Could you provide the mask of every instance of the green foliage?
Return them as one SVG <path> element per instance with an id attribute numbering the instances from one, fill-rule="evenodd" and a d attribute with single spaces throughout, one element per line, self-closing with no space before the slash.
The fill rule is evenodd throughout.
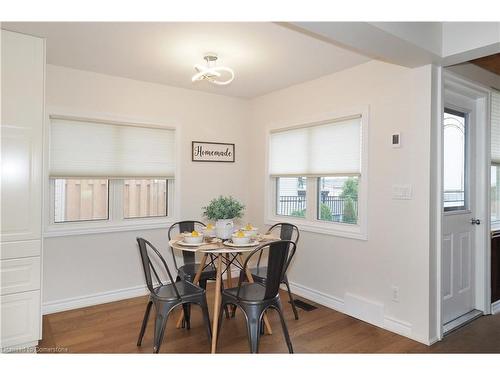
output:
<path id="1" fill-rule="evenodd" d="M 331 221 L 333 220 L 332 211 L 329 206 L 323 203 L 321 203 L 320 208 L 320 220 Z"/>
<path id="2" fill-rule="evenodd" d="M 227 197 L 219 196 L 218 198 L 212 199 L 206 207 L 203 207 L 203 215 L 210 220 L 220 220 L 225 219 L 242 218 L 245 207 L 244 205 L 232 197 L 231 196 Z"/>
<path id="3" fill-rule="evenodd" d="M 357 199 L 358 195 L 358 179 L 351 177 L 345 181 L 343 186 L 341 195 L 339 195 L 343 198 L 348 198 L 348 197 Z"/>
<path id="4" fill-rule="evenodd" d="M 344 223 L 348 223 L 353 224 L 357 223 L 357 212 L 356 212 L 353 199 L 351 197 L 347 197 L 344 203 L 344 210 L 342 220 Z"/>
<path id="5" fill-rule="evenodd" d="M 292 211 L 290 215 L 293 216 L 298 217 L 305 218 L 306 209 L 304 207 L 304 209 Z"/>

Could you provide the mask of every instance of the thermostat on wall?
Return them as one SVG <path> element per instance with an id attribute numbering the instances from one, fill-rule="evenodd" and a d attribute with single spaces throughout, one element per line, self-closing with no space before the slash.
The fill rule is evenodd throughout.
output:
<path id="1" fill-rule="evenodd" d="M 399 133 L 395 133 L 393 134 L 392 135 L 392 147 L 397 148 L 401 147 L 401 134 Z"/>

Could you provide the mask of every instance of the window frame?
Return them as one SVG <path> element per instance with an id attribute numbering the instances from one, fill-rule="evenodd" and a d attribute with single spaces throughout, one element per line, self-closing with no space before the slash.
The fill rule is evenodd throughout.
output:
<path id="1" fill-rule="evenodd" d="M 297 225 L 303 231 L 318 233 L 361 240 L 368 240 L 368 206 L 367 202 L 368 194 L 368 155 L 369 125 L 370 121 L 369 114 L 369 106 L 361 106 L 333 112 L 325 113 L 293 121 L 284 121 L 280 123 L 275 123 L 268 127 L 266 134 L 266 151 L 265 184 L 265 224 L 270 225 L 285 221 Z M 353 224 L 330 222 L 317 219 L 318 215 L 317 193 L 318 189 L 318 176 L 307 176 L 306 183 L 306 217 L 302 218 L 276 214 L 277 200 L 277 178 L 289 176 L 270 176 L 269 171 L 270 139 L 272 131 L 281 130 L 301 126 L 313 125 L 318 122 L 339 120 L 350 116 L 361 116 L 361 172 L 358 176 L 359 180 L 358 191 L 358 224 Z"/>
<path id="2" fill-rule="evenodd" d="M 156 229 L 165 229 L 178 220 L 179 204 L 175 200 L 176 192 L 180 190 L 180 181 L 178 177 L 168 178 L 167 191 L 167 216 L 158 217 L 124 218 L 123 201 L 123 184 L 119 183 L 120 179 L 114 179 L 108 178 L 108 220 L 104 219 L 85 221 L 55 223 L 54 197 L 55 179 L 49 176 L 49 152 L 44 152 L 43 162 L 44 168 L 44 204 L 44 224 L 43 237 L 46 238 L 77 235 Z M 44 149 L 49 151 L 50 141 L 50 117 L 64 117 L 93 119 L 100 122 L 108 122 L 118 124 L 134 124 L 140 126 L 170 129 L 175 131 L 175 141 L 176 145 L 180 144 L 182 134 L 178 126 L 154 122 L 147 119 L 128 118 L 100 113 L 96 113 L 84 111 L 80 112 L 59 107 L 48 107 L 45 116 L 43 131 Z M 175 156 L 177 161 L 181 160 L 181 152 L 180 147 L 176 147 Z M 175 176 L 179 176 L 179 161 L 175 168 Z M 139 176 L 130 176 L 130 178 L 144 178 Z"/>

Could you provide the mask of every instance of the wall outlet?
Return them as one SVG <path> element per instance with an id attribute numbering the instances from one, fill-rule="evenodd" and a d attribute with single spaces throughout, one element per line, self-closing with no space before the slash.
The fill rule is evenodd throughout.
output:
<path id="1" fill-rule="evenodd" d="M 391 290 L 392 292 L 392 301 L 395 302 L 399 302 L 399 287 L 395 286 L 392 286 Z"/>

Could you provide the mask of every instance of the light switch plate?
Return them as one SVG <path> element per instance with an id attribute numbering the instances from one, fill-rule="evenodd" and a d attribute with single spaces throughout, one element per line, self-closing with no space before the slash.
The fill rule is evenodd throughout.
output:
<path id="1" fill-rule="evenodd" d="M 411 200 L 412 198 L 412 185 L 406 184 L 394 184 L 396 185 L 392 185 L 392 199 L 399 200 Z"/>

